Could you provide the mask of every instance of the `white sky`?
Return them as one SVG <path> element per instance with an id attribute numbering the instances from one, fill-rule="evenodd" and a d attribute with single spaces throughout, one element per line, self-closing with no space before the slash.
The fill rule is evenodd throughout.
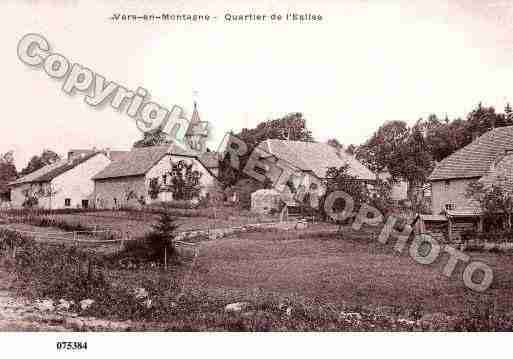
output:
<path id="1" fill-rule="evenodd" d="M 202 119 L 210 122 L 215 129 L 210 147 L 215 148 L 225 131 L 255 126 L 258 122 L 293 112 L 303 112 L 317 140 L 335 137 L 345 144 L 363 142 L 385 120 L 404 120 L 410 123 L 431 113 L 449 117 L 464 116 L 479 100 L 502 111 L 513 86 L 513 2 L 503 1 L 412 1 L 210 1 L 140 1 L 28 0 L 17 2 L 4 0 L 0 5 L 3 29 L 0 39 L 3 49 L 0 60 L 3 82 L 0 91 L 3 107 L 0 153 L 14 148 L 18 169 L 24 167 L 29 157 L 49 147 L 64 155 L 69 148 L 110 147 L 114 149 L 128 149 L 141 136 L 132 119 L 108 106 L 98 110 L 84 103 L 82 92 L 69 97 L 61 90 L 62 82 L 52 79 L 41 69 L 33 69 L 22 63 L 15 54 L 18 42 L 26 33 L 40 33 L 49 40 L 51 49 L 132 90 L 141 85 L 151 93 L 152 100 L 170 108 L 176 103 L 191 112 L 194 91 L 198 92 L 197 98 Z M 206 24 L 189 24 L 114 23 L 107 19 L 115 12 L 195 13 L 219 16 L 217 22 Z M 223 18 L 226 12 L 238 14 L 263 13 L 310 12 L 324 16 L 322 23 L 304 24 L 225 24 Z"/>

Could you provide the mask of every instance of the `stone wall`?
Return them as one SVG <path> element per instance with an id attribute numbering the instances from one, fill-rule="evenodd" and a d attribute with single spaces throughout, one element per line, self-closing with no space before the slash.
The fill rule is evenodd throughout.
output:
<path id="1" fill-rule="evenodd" d="M 95 202 L 96 208 L 115 208 L 121 206 L 129 206 L 137 204 L 137 199 L 143 197 L 145 200 L 148 196 L 147 189 L 145 185 L 145 176 L 134 176 L 132 177 L 124 177 L 109 179 L 95 180 Z M 127 200 L 127 194 L 131 192 L 134 193 L 133 199 Z"/>
<path id="2" fill-rule="evenodd" d="M 275 222 L 265 223 L 249 224 L 241 226 L 226 228 L 209 229 L 181 232 L 176 235 L 175 240 L 184 241 L 192 239 L 215 240 L 223 238 L 229 235 L 246 232 L 254 230 L 265 229 L 290 230 L 295 229 L 306 229 L 308 224 L 304 221 L 285 221 L 283 222 Z"/>

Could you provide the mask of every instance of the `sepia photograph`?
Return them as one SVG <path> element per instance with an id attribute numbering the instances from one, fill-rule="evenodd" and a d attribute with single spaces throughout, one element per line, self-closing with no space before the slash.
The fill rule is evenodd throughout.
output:
<path id="1" fill-rule="evenodd" d="M 138 357 L 151 354 L 200 357 L 327 356 L 344 346 L 346 356 L 423 356 L 423 347 L 458 348 L 453 355 L 478 356 L 477 341 L 486 333 L 491 342 L 481 341 L 480 348 L 506 346 L 505 334 L 513 329 L 513 1 L 497 0 L 319 0 L 207 0 L 2 0 L 2 113 L 0 137 L 0 346 L 13 354 L 25 352 L 51 357 L 56 353 Z M 398 354 L 387 349 L 404 345 L 409 349 Z"/>

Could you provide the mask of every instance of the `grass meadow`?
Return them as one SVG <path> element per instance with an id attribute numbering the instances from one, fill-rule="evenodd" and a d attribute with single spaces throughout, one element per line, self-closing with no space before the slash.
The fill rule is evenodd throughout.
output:
<path id="1" fill-rule="evenodd" d="M 409 330 L 413 329 L 383 321 L 368 326 L 340 320 L 339 312 L 375 313 L 412 320 L 431 315 L 455 316 L 460 322 L 453 330 L 488 330 L 490 317 L 501 318 L 501 327 L 493 323 L 492 329 L 510 328 L 513 321 L 513 255 L 509 253 L 468 252 L 472 259 L 486 262 L 494 271 L 494 282 L 485 293 L 477 293 L 465 288 L 462 278 L 463 265 L 459 264 L 450 279 L 441 274 L 448 257 L 442 254 L 432 265 L 417 264 L 406 251 L 398 255 L 390 245 L 384 245 L 376 241 L 379 229 L 365 227 L 359 232 L 345 226 L 339 233 L 336 226 L 322 223 L 311 225 L 305 230 L 257 230 L 199 243 L 198 255 L 193 265 L 188 258 L 181 258 L 167 270 L 151 266 L 128 269 L 109 262 L 108 256 L 115 252 L 88 248 L 85 256 L 81 248 L 61 249 L 27 249 L 25 273 L 20 283 L 20 293 L 30 297 L 50 296 L 56 300 L 69 290 L 72 299 L 78 300 L 86 296 L 94 298 L 99 304 L 97 309 L 87 315 L 155 322 L 162 328 L 172 330 Z M 60 221 L 77 221 L 82 225 L 114 228 L 144 235 L 156 219 L 153 215 L 143 218 L 117 212 L 58 214 Z M 211 225 L 221 228 L 256 221 L 247 217 L 214 218 L 193 216 L 178 218 L 179 231 Z M 154 309 L 133 310 L 138 304 L 128 299 L 133 288 L 147 288 L 153 297 Z M 254 309 L 249 314 L 259 317 L 232 317 L 224 313 L 224 306 L 234 302 L 248 302 Z M 79 258 L 87 263 L 94 257 L 92 273 L 72 265 L 63 280 L 56 274 L 66 272 L 69 260 L 65 258 Z M 47 267 L 42 270 L 29 260 L 34 252 Z M 294 309 L 291 319 L 283 316 L 283 303 Z M 67 252 L 60 263 L 53 263 L 56 250 Z M 38 276 L 51 276 L 53 270 L 55 279 L 44 281 Z M 41 292 L 37 283 L 49 283 Z M 75 282 L 87 289 L 76 289 Z M 63 286 L 62 280 L 71 282 Z"/>

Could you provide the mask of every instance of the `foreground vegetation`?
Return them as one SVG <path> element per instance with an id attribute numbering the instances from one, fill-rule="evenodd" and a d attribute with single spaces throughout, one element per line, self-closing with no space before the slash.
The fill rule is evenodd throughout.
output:
<path id="1" fill-rule="evenodd" d="M 132 320 L 131 329 L 177 330 L 186 331 L 204 330 L 267 331 L 291 330 L 298 331 L 346 330 L 513 330 L 512 293 L 511 279 L 513 272 L 509 254 L 475 254 L 494 267 L 498 277 L 486 294 L 476 294 L 466 289 L 457 278 L 448 279 L 440 275 L 440 268 L 421 266 L 375 242 L 371 231 L 355 232 L 345 228 L 342 235 L 314 228 L 306 232 L 294 231 L 269 231 L 246 233 L 242 237 L 202 243 L 200 253 L 195 264 L 184 258 L 175 257 L 168 269 L 164 269 L 158 258 L 148 256 L 140 260 L 148 265 L 130 269 L 120 266 L 120 258 L 130 256 L 138 257 L 151 252 L 140 249 L 149 243 L 142 239 L 114 255 L 104 255 L 69 246 L 50 246 L 39 244 L 14 232 L 3 230 L 0 234 L 5 253 L 2 257 L 2 268 L 14 274 L 19 293 L 31 299 L 52 299 L 56 302 L 63 299 L 74 303 L 70 309 L 82 315 L 115 320 Z M 229 312 L 224 309 L 229 303 L 243 303 L 242 310 Z M 94 304 L 83 310 L 78 303 L 85 299 L 92 299 Z M 16 259 L 11 254 L 14 243 L 17 248 Z"/>

